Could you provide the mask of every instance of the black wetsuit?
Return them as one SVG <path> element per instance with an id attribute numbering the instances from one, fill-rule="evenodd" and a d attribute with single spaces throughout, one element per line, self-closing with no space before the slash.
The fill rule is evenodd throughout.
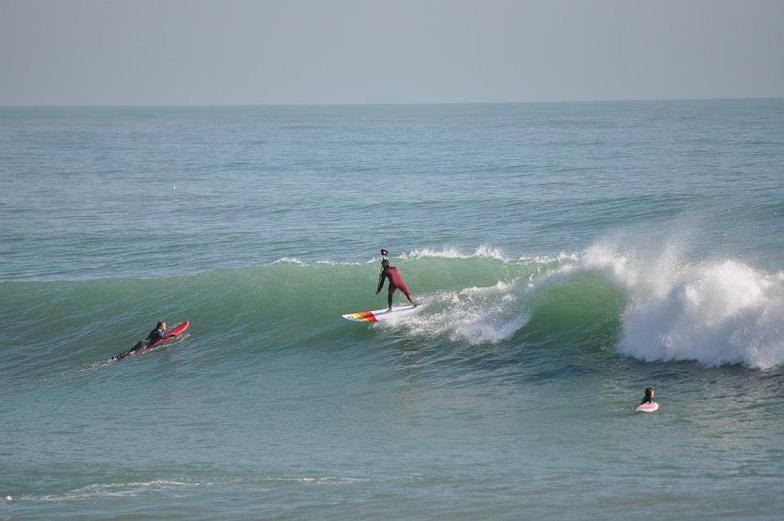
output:
<path id="1" fill-rule="evenodd" d="M 132 354 L 136 351 L 143 348 L 147 347 L 156 342 L 164 338 L 167 332 L 159 330 L 157 327 L 151 331 L 147 337 L 143 340 L 139 341 L 136 345 L 127 351 L 118 354 L 112 357 L 112 360 L 119 360 L 124 358 Z"/>
<path id="2" fill-rule="evenodd" d="M 652 397 L 646 397 L 648 396 L 644 397 L 640 405 L 648 403 L 652 403 L 653 399 Z"/>
<path id="3" fill-rule="evenodd" d="M 146 347 L 164 338 L 165 333 L 156 327 L 156 328 L 151 331 L 145 340 L 143 340 L 137 343 L 132 350 L 133 351 Z"/>

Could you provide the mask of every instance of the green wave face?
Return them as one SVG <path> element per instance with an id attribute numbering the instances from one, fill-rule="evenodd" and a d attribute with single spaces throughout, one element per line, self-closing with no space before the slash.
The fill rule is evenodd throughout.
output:
<path id="1" fill-rule="evenodd" d="M 132 345 L 162 318 L 171 324 L 190 319 L 189 338 L 207 342 L 211 348 L 235 357 L 240 352 L 285 348 L 295 349 L 324 335 L 328 344 L 365 335 L 369 326 L 348 323 L 340 318 L 340 314 L 386 307 L 386 289 L 375 296 L 379 267 L 375 264 L 316 263 L 308 266 L 291 260 L 270 265 L 157 279 L 113 279 L 43 282 L 2 282 L 0 308 L 8 320 L 3 339 L 4 369 L 12 373 L 55 367 L 70 359 L 83 363 L 103 359 Z M 586 331 L 609 338 L 616 327 L 623 297 L 602 278 L 594 275 L 561 276 L 568 263 L 556 260 L 528 260 L 510 261 L 484 257 L 456 258 L 408 258 L 395 262 L 414 296 L 424 302 L 420 311 L 409 319 L 373 327 L 373 335 L 424 342 L 441 341 L 478 345 L 505 342 L 542 342 L 566 336 L 585 337 Z M 398 293 L 395 301 L 402 304 L 406 299 Z"/>

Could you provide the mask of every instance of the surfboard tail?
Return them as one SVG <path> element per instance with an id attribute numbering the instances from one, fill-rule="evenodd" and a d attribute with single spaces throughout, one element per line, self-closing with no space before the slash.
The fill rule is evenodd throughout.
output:
<path id="1" fill-rule="evenodd" d="M 412 305 L 405 306 L 392 307 L 392 310 L 386 309 L 387 308 L 376 310 L 351 313 L 340 315 L 345 319 L 351 321 L 363 323 L 371 323 L 383 321 L 387 317 L 395 316 L 400 313 L 413 311 L 418 306 Z"/>
<path id="2" fill-rule="evenodd" d="M 379 321 L 373 311 L 367 311 L 363 312 L 351 313 L 342 315 L 342 317 L 350 321 L 360 322 L 365 323 L 370 323 Z"/>

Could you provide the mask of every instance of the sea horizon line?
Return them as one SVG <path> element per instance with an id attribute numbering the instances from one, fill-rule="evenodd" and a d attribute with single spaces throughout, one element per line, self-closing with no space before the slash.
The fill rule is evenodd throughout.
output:
<path id="1" fill-rule="evenodd" d="M 358 102 L 354 103 L 334 102 L 317 103 L 303 102 L 269 103 L 248 103 L 176 104 L 146 104 L 142 103 L 112 104 L 0 104 L 0 109 L 75 108 L 213 108 L 276 107 L 394 107 L 417 106 L 453 106 L 476 105 L 529 105 L 552 104 L 596 104 L 629 103 L 683 102 L 708 101 L 752 101 L 783 100 L 784 96 L 732 97 L 690 97 L 656 98 L 600 99 L 569 100 L 485 101 L 430 101 L 408 102 Z"/>

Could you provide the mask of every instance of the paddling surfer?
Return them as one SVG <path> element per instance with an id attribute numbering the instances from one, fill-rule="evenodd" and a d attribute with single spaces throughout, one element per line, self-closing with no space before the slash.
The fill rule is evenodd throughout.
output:
<path id="1" fill-rule="evenodd" d="M 388 292 L 388 305 L 390 311 L 392 308 L 393 296 L 396 290 L 402 291 L 406 296 L 411 304 L 417 305 L 402 278 L 397 267 L 391 266 L 386 256 L 389 253 L 381 249 L 383 258 L 382 263 L 382 270 L 379 275 L 379 282 L 377 287 L 376 294 L 380 292 L 384 284 L 385 279 L 389 279 Z"/>
<path id="2" fill-rule="evenodd" d="M 149 334 L 145 340 L 139 342 L 134 348 L 134 350 L 149 346 L 161 340 L 165 337 L 165 333 L 167 329 L 167 324 L 165 320 L 160 320 L 162 321 L 158 321 L 156 327 Z"/>
<path id="3" fill-rule="evenodd" d="M 130 355 L 131 355 L 138 350 L 152 345 L 165 338 L 167 329 L 167 324 L 165 320 L 161 320 L 157 322 L 156 326 L 148 335 L 145 339 L 140 341 L 133 347 L 129 350 L 123 353 L 121 353 L 111 358 L 114 360 L 118 360 Z"/>

